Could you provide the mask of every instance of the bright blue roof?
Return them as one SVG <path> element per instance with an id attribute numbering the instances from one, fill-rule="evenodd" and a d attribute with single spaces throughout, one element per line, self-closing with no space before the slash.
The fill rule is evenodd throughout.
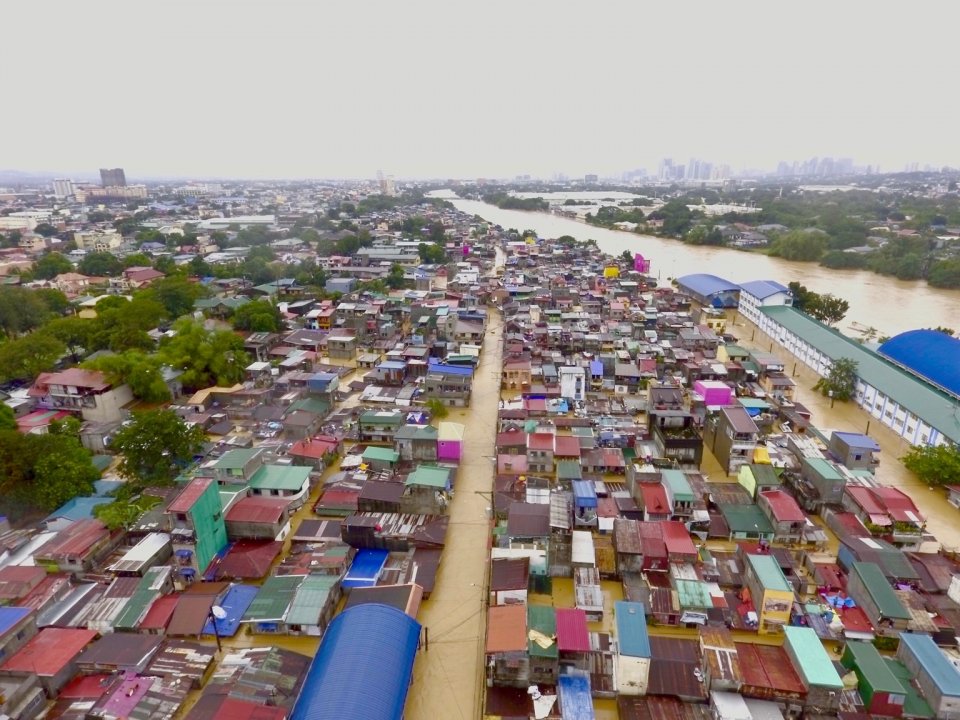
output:
<path id="1" fill-rule="evenodd" d="M 389 554 L 388 550 L 372 549 L 360 549 L 357 553 L 349 570 L 342 581 L 342 587 L 348 589 L 358 587 L 371 587 L 375 585 L 381 571 L 387 560 Z"/>
<path id="2" fill-rule="evenodd" d="M 702 296 L 707 296 L 722 292 L 739 291 L 740 286 L 719 277 L 708 274 L 692 274 L 677 278 L 676 279 L 677 284 L 684 288 L 688 288 L 695 293 Z"/>
<path id="3" fill-rule="evenodd" d="M 218 634 L 222 637 L 231 637 L 235 635 L 240 625 L 240 621 L 258 593 L 259 588 L 251 585 L 235 584 L 230 587 L 218 605 L 227 612 L 227 618 L 218 619 L 216 629 Z M 208 618 L 202 632 L 208 635 L 214 635 L 213 622 Z"/>
<path id="4" fill-rule="evenodd" d="M 23 607 L 9 607 L 0 607 L 0 637 L 10 630 L 25 617 L 30 614 L 31 609 Z"/>
<path id="5" fill-rule="evenodd" d="M 881 345 L 878 350 L 880 354 L 955 395 L 960 395 L 960 340 L 938 331 L 922 329 L 905 332 L 895 336 Z"/>
<path id="6" fill-rule="evenodd" d="M 937 646 L 930 636 L 925 634 L 902 633 L 900 637 L 901 644 L 905 644 L 910 653 L 916 657 L 919 664 L 929 675 L 932 681 L 944 696 L 960 697 L 960 674 Z"/>
<path id="7" fill-rule="evenodd" d="M 634 657 L 647 658 L 651 657 L 651 650 L 647 628 L 644 607 L 640 602 L 616 601 L 614 605 L 618 644 L 622 655 Z"/>
<path id="8" fill-rule="evenodd" d="M 877 452 L 881 449 L 878 443 L 867 435 L 861 433 L 849 432 L 833 431 L 832 435 L 842 439 L 847 446 L 851 448 L 869 449 Z"/>
<path id="9" fill-rule="evenodd" d="M 758 280 L 740 284 L 740 288 L 749 294 L 762 300 L 772 296 L 778 293 L 789 292 L 789 288 L 775 281 Z"/>
<path id="10" fill-rule="evenodd" d="M 76 521 L 94 518 L 93 511 L 96 506 L 113 503 L 116 498 L 110 497 L 74 497 L 48 516 L 48 520 L 60 518 Z"/>
<path id="11" fill-rule="evenodd" d="M 437 372 L 452 375 L 467 376 L 469 377 L 473 375 L 473 366 L 468 366 L 450 365 L 448 364 L 431 361 L 428 367 L 428 372 Z"/>
<path id="12" fill-rule="evenodd" d="M 410 683 L 421 628 L 420 624 L 398 609 L 380 604 L 363 604 L 349 608 L 334 618 L 327 629 L 304 683 L 290 720 L 341 720 L 345 718 L 362 718 L 366 720 L 401 720 Z"/>
<path id="13" fill-rule="evenodd" d="M 559 676 L 558 685 L 563 720 L 595 720 L 595 716 L 588 674 L 584 671 L 574 670 Z"/>
<path id="14" fill-rule="evenodd" d="M 578 507 L 598 507 L 598 500 L 595 488 L 592 481 L 578 480 L 572 480 L 572 487 L 575 498 L 575 502 Z"/>

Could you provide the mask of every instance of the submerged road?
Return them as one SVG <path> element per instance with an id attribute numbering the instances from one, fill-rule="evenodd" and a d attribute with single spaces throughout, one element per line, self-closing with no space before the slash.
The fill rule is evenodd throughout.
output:
<path id="1" fill-rule="evenodd" d="M 463 409 L 451 409 L 447 420 L 463 423 L 466 429 L 461 458 L 449 514 L 451 520 L 433 594 L 422 606 L 418 618 L 428 632 L 429 646 L 418 653 L 405 711 L 405 720 L 473 720 L 481 715 L 480 699 L 482 687 L 486 614 L 485 594 L 488 575 L 490 528 L 489 508 L 494 474 L 494 459 L 502 359 L 502 317 L 498 310 L 489 307 L 488 324 L 479 365 L 474 375 L 470 407 Z"/>

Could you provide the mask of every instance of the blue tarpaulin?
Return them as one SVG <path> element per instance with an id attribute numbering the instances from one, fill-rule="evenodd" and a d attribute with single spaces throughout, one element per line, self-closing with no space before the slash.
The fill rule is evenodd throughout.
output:
<path id="1" fill-rule="evenodd" d="M 595 720 L 595 716 L 588 674 L 584 671 L 572 670 L 565 674 L 561 675 L 558 679 L 559 698 L 563 720 Z"/>
<path id="2" fill-rule="evenodd" d="M 576 507 L 581 508 L 596 508 L 598 505 L 598 500 L 593 482 L 592 481 L 574 480 L 572 484 Z"/>

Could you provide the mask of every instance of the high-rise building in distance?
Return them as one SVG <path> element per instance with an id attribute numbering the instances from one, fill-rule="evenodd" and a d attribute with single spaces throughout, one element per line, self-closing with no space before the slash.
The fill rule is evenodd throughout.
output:
<path id="1" fill-rule="evenodd" d="M 59 200 L 74 196 L 75 192 L 75 187 L 73 181 L 70 179 L 53 179 L 53 190 L 55 197 Z"/>
<path id="2" fill-rule="evenodd" d="M 126 182 L 124 170 L 121 168 L 105 169 L 101 168 L 100 171 L 101 183 L 103 187 L 121 187 L 126 186 Z"/>

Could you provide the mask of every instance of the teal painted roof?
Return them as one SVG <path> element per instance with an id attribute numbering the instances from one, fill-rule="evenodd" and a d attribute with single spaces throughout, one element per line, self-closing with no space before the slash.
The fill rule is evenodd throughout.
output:
<path id="1" fill-rule="evenodd" d="M 837 482 L 843 481 L 843 477 L 839 472 L 835 465 L 823 458 L 803 458 L 802 462 L 808 465 L 819 475 L 826 480 Z"/>
<path id="2" fill-rule="evenodd" d="M 545 648 L 533 640 L 528 638 L 528 654 L 533 657 L 550 658 L 554 659 L 558 657 L 558 646 L 555 639 L 556 633 L 556 612 L 552 606 L 547 606 L 531 604 L 527 606 L 528 624 L 528 629 L 537 631 L 549 638 L 554 638 L 553 643 Z"/>
<path id="3" fill-rule="evenodd" d="M 375 446 L 369 446 L 363 451 L 362 458 L 365 461 L 376 461 L 394 463 L 399 460 L 399 454 L 397 451 L 387 448 Z"/>
<path id="4" fill-rule="evenodd" d="M 450 479 L 450 469 L 433 466 L 428 466 L 422 465 L 417 467 L 415 471 L 408 476 L 405 483 L 408 486 L 413 485 L 437 488 L 444 488 L 448 487 Z"/>
<path id="5" fill-rule="evenodd" d="M 849 669 L 855 668 L 862 677 L 866 679 L 875 692 L 904 693 L 904 688 L 873 644 L 861 641 L 848 641 L 846 645 L 841 663 Z"/>
<path id="6" fill-rule="evenodd" d="M 693 608 L 700 609 L 713 607 L 713 602 L 706 584 L 698 580 L 682 579 L 677 579 L 674 581 L 680 605 L 682 609 Z"/>
<path id="7" fill-rule="evenodd" d="M 769 520 L 759 507 L 755 505 L 739 505 L 724 504 L 718 506 L 732 533 L 740 532 L 747 533 L 760 533 L 771 534 L 774 530 Z"/>
<path id="8" fill-rule="evenodd" d="M 956 411 L 956 402 L 946 394 L 884 359 L 880 355 L 788 306 L 760 307 L 761 311 L 831 359 L 850 358 L 858 363 L 857 374 L 865 382 L 880 390 L 895 402 L 956 443 L 960 443 L 960 420 Z"/>
<path id="9" fill-rule="evenodd" d="M 875 603 L 882 616 L 886 618 L 910 620 L 912 616 L 904 607 L 888 582 L 883 571 L 878 564 L 870 562 L 854 562 L 852 568 L 853 572 L 859 576 L 864 587 Z"/>
<path id="10" fill-rule="evenodd" d="M 913 655 L 942 694 L 951 697 L 960 697 L 960 674 L 928 634 L 901 634 L 901 641 L 905 646 L 904 650 Z"/>
<path id="11" fill-rule="evenodd" d="M 580 462 L 576 460 L 561 460 L 556 462 L 557 468 L 557 478 L 561 480 L 578 480 L 582 478 L 582 468 Z"/>
<path id="12" fill-rule="evenodd" d="M 310 468 L 303 466 L 264 465 L 257 470 L 249 482 L 249 487 L 253 489 L 268 490 L 282 490 L 296 492 L 302 489 L 309 479 Z"/>
<path id="13" fill-rule="evenodd" d="M 758 579 L 765 589 L 777 591 L 792 592 L 793 589 L 786 579 L 776 560 L 770 555 L 759 555 L 747 554 L 746 558 Z"/>
<path id="14" fill-rule="evenodd" d="M 286 576 L 271 576 L 267 578 L 243 616 L 242 622 L 282 622 L 298 588 L 305 576 L 295 575 Z"/>
<path id="15" fill-rule="evenodd" d="M 682 471 L 673 469 L 666 469 L 661 472 L 661 476 L 666 486 L 668 486 L 673 494 L 674 499 L 685 500 L 693 500 L 693 491 L 688 481 L 686 476 Z"/>
<path id="16" fill-rule="evenodd" d="M 307 575 L 297 589 L 286 616 L 285 622 L 289 625 L 316 625 L 321 614 L 326 606 L 330 593 L 339 581 L 337 575 Z"/>
<path id="17" fill-rule="evenodd" d="M 794 658 L 796 659 L 801 676 L 809 686 L 814 686 L 838 689 L 843 689 L 843 683 L 835 669 L 832 662 L 815 631 L 808 627 L 784 626 L 786 641 L 792 649 Z"/>
<path id="18" fill-rule="evenodd" d="M 621 654 L 626 656 L 647 658 L 651 657 L 651 650 L 644 607 L 641 603 L 625 601 L 616 601 L 614 604 L 617 638 Z"/>
<path id="19" fill-rule="evenodd" d="M 237 448 L 227 452 L 214 463 L 213 467 L 220 470 L 241 470 L 251 459 L 263 450 L 256 448 L 245 449 L 243 448 Z"/>

